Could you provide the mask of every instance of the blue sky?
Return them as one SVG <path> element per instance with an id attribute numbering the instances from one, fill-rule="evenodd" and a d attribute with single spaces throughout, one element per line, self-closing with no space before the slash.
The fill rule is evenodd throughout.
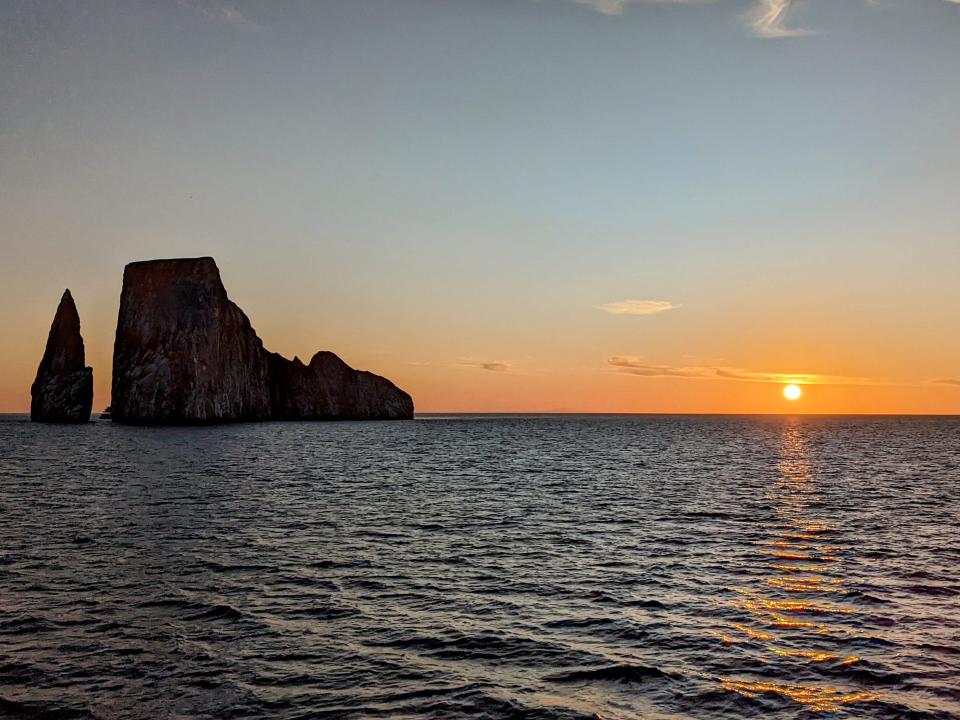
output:
<path id="1" fill-rule="evenodd" d="M 354 363 L 398 377 L 436 409 L 465 408 L 488 396 L 500 407 L 537 385 L 524 409 L 577 387 L 548 409 L 588 407 L 591 395 L 660 409 L 690 390 L 610 371 L 610 357 L 643 357 L 651 366 L 726 365 L 762 372 L 815 373 L 913 385 L 960 375 L 960 344 L 946 332 L 960 307 L 957 191 L 960 46 L 960 5 L 944 0 L 621 2 L 614 0 L 354 0 L 239 2 L 7 2 L 0 9 L 0 237 L 4 259 L 0 300 L 10 309 L 0 329 L 15 349 L 1 358 L 0 400 L 7 409 L 21 408 L 59 292 L 69 285 L 77 298 L 97 372 L 98 400 L 104 399 L 122 264 L 151 257 L 213 254 L 231 290 L 268 344 L 290 355 L 332 348 Z M 683 307 L 653 315 L 609 315 L 602 306 L 627 300 L 660 301 Z M 940 386 L 894 408 L 959 407 Z M 710 408 L 731 398 L 718 388 L 697 390 Z M 509 372 L 483 372 L 493 362 Z"/>

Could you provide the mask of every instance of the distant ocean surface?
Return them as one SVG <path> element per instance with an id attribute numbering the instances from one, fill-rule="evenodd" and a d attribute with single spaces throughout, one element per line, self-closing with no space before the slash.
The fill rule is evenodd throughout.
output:
<path id="1" fill-rule="evenodd" d="M 101 421 L 82 426 L 34 426 L 22 416 L 0 416 L 0 716 L 56 718 L 617 718 L 838 718 L 943 719 L 960 717 L 960 418 L 607 416 L 451 416 L 396 423 L 273 423 L 185 429 L 124 427 Z"/>

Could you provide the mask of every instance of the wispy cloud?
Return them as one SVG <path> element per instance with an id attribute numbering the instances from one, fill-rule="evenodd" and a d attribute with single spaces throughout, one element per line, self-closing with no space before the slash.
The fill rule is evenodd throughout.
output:
<path id="1" fill-rule="evenodd" d="M 769 383 L 791 383 L 829 385 L 879 385 L 884 383 L 862 377 L 829 375 L 805 373 L 759 372 L 738 368 L 718 366 L 686 366 L 654 365 L 646 363 L 642 358 L 627 356 L 613 356 L 608 359 L 608 363 L 622 373 L 646 377 L 668 377 L 697 379 L 730 380 Z"/>
<path id="2" fill-rule="evenodd" d="M 487 371 L 496 372 L 507 372 L 512 368 L 512 364 L 507 361 L 487 361 L 463 360 L 458 363 L 459 366 L 470 367 Z"/>
<path id="3" fill-rule="evenodd" d="M 625 299 L 625 300 L 607 303 L 596 307 L 612 315 L 620 315 L 641 316 L 652 315 L 679 308 L 683 306 L 669 301 L 653 300 Z"/>
<path id="4" fill-rule="evenodd" d="M 751 15 L 751 26 L 754 33 L 760 37 L 771 38 L 797 37 L 812 34 L 807 30 L 786 27 L 787 15 L 794 4 L 794 0 L 757 0 Z"/>
<path id="5" fill-rule="evenodd" d="M 944 384 L 949 385 L 960 386 L 960 379 L 945 378 L 943 379 L 937 379 L 932 381 L 933 383 L 938 384 Z M 960 4 L 960 0 L 947 0 L 959 4 Z"/>
<path id="6" fill-rule="evenodd" d="M 180 4 L 212 20 L 220 21 L 238 28 L 245 28 L 250 29 L 260 27 L 235 6 L 223 0 L 180 0 Z"/>
<path id="7" fill-rule="evenodd" d="M 754 0 L 753 6 L 748 15 L 749 26 L 755 35 L 765 38 L 775 38 L 798 37 L 812 34 L 810 30 L 787 27 L 787 17 L 796 0 Z M 578 4 L 587 6 L 600 13 L 612 16 L 623 15 L 629 5 L 654 4 L 692 5 L 712 4 L 713 0 L 571 0 Z M 960 0 L 945 0 L 952 3 L 960 3 Z"/>
<path id="8" fill-rule="evenodd" d="M 405 364 L 418 367 L 457 368 L 469 368 L 493 372 L 505 372 L 513 370 L 513 365 L 511 362 L 502 360 L 492 361 L 476 360 L 467 358 L 453 362 L 429 361 L 422 361 L 408 360 Z"/>
<path id="9" fill-rule="evenodd" d="M 712 0 L 573 0 L 575 3 L 588 6 L 600 13 L 614 16 L 623 14 L 627 6 L 633 4 L 675 4 L 679 5 L 694 4 L 701 4 L 705 2 L 709 2 Z"/>

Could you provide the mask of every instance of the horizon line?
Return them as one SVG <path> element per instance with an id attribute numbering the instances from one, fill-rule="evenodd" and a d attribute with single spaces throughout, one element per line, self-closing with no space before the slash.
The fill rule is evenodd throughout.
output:
<path id="1" fill-rule="evenodd" d="M 635 416 L 658 417 L 845 417 L 913 417 L 960 418 L 960 413 L 901 413 L 879 412 L 844 413 L 784 412 L 662 412 L 651 411 L 619 412 L 564 411 L 432 411 L 414 413 L 414 419 L 420 418 L 456 416 L 520 417 L 527 416 L 545 416 L 562 417 L 566 416 L 629 417 Z M 351 422 L 347 420 L 306 420 L 300 421 L 278 420 L 273 421 L 267 420 L 249 424 L 262 424 L 266 422 L 288 423 L 293 422 L 305 422 L 318 424 L 344 422 Z M 0 417 L 30 416 L 29 411 L 15 412 L 0 412 Z M 90 422 L 100 421 L 99 413 L 92 413 Z M 154 427 L 186 427 L 186 425 L 158 425 Z M 245 424 L 244 420 L 228 424 Z M 102 422 L 113 422 L 104 418 Z"/>

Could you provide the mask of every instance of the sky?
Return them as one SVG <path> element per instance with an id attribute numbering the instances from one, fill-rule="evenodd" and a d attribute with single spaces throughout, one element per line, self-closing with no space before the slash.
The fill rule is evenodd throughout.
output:
<path id="1" fill-rule="evenodd" d="M 275 0 L 88 1 L 6 0 L 0 11 L 0 412 L 24 412 L 59 296 L 69 287 L 77 302 L 95 386 L 95 410 L 109 404 L 111 358 L 123 265 L 141 259 L 213 255 L 228 289 L 270 350 L 306 359 L 321 348 L 335 351 L 353 366 L 386 375 L 413 395 L 418 412 L 960 413 L 960 3 L 943 0 Z M 803 398 L 791 403 L 780 392 L 789 380 L 804 384 Z"/>

